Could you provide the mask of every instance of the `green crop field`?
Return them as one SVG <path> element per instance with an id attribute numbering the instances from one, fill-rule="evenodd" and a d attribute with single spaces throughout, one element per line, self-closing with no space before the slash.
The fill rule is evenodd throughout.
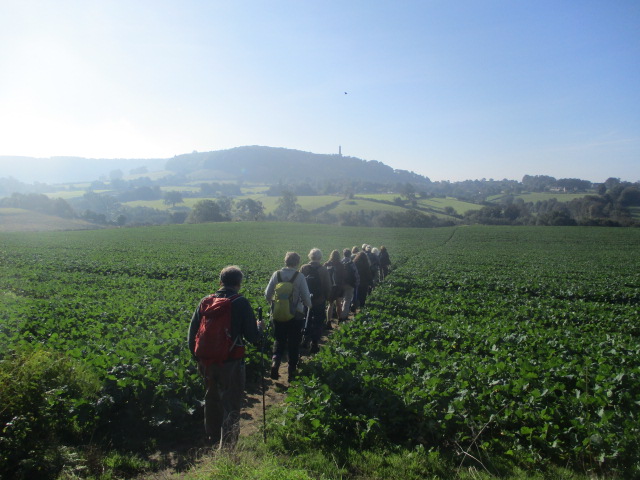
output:
<path id="1" fill-rule="evenodd" d="M 9 479 L 18 474 L 43 478 L 46 468 L 58 471 L 91 440 L 120 445 L 136 432 L 151 442 L 158 431 L 178 431 L 185 421 L 202 415 L 197 407 L 203 389 L 185 345 L 186 328 L 198 300 L 216 287 L 218 271 L 227 264 L 239 264 L 247 275 L 243 292 L 254 307 L 265 306 L 262 293 L 272 271 L 282 265 L 285 251 L 296 250 L 304 256 L 312 246 L 329 251 L 363 243 L 388 246 L 393 264 L 390 276 L 371 295 L 367 308 L 337 333 L 317 356 L 303 365 L 300 380 L 289 389 L 288 406 L 268 428 L 293 457 L 306 451 L 407 451 L 411 459 L 439 456 L 455 465 L 506 475 L 512 467 L 543 474 L 556 464 L 589 475 L 637 478 L 640 474 L 640 248 L 640 230 L 617 228 L 467 227 L 432 229 L 381 229 L 253 222 L 171 226 L 74 232 L 0 233 L 0 447 L 0 475 Z M 249 368 L 257 371 L 260 353 L 250 348 Z M 435 476 L 427 469 L 411 478 Z"/>

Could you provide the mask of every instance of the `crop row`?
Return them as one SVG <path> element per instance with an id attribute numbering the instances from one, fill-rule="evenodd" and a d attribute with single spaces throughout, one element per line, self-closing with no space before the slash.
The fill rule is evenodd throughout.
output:
<path id="1" fill-rule="evenodd" d="M 561 229 L 537 231 L 513 230 L 460 229 L 447 241 L 404 258 L 381 287 L 375 290 L 366 309 L 352 323 L 334 335 L 330 348 L 306 369 L 309 378 L 290 393 L 291 423 L 303 424 L 310 441 L 355 443 L 363 447 L 387 443 L 455 451 L 488 469 L 505 455 L 531 468 L 551 461 L 593 471 L 616 470 L 637 476 L 640 471 L 640 425 L 637 413 L 640 396 L 640 258 L 636 233 L 607 230 L 572 232 Z"/>

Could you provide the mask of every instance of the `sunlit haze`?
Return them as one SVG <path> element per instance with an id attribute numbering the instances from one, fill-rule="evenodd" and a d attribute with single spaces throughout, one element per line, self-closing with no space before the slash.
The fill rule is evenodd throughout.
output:
<path id="1" fill-rule="evenodd" d="M 640 3 L 636 0 L 600 1 L 347 1 L 87 1 L 2 0 L 0 12 L 0 154 L 40 157 L 75 156 L 91 158 L 169 158 L 179 154 L 254 145 L 290 148 L 317 153 L 337 153 L 382 162 L 395 168 L 414 171 L 435 180 L 520 179 L 526 174 L 604 181 L 608 177 L 640 181 Z"/>

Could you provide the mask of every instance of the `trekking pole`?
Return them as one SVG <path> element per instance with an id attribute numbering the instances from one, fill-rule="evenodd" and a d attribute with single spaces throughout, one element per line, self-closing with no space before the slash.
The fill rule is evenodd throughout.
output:
<path id="1" fill-rule="evenodd" d="M 266 412 L 265 389 L 265 369 L 264 352 L 266 332 L 266 327 L 262 333 L 261 344 L 261 383 L 262 395 L 263 417 L 263 440 L 265 444 L 267 440 L 266 421 Z M 261 305 L 258 309 L 258 316 L 259 322 L 263 323 L 263 310 Z"/>
<path id="2" fill-rule="evenodd" d="M 356 286 L 354 290 L 354 296 L 352 302 L 353 307 L 353 311 L 354 315 L 358 307 L 358 298 L 359 284 L 356 284 Z"/>
<path id="3" fill-rule="evenodd" d="M 305 323 L 302 330 L 303 342 L 303 344 L 305 344 L 309 326 L 311 309 L 310 307 L 307 307 L 307 311 L 306 316 Z M 311 293 L 310 297 L 313 298 L 313 296 Z"/>

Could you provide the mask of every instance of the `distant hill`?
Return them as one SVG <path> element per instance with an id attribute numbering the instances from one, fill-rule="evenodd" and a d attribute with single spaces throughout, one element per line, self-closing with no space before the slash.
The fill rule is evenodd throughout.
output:
<path id="1" fill-rule="evenodd" d="M 187 176 L 190 180 L 216 181 L 225 180 L 238 180 L 274 184 L 280 182 L 315 180 L 335 180 L 339 178 L 351 178 L 366 182 L 390 184 L 399 182 L 420 185 L 431 183 L 427 177 L 403 170 L 396 170 L 389 166 L 374 160 L 369 161 L 340 155 L 318 154 L 291 149 L 260 146 L 244 146 L 225 150 L 184 154 L 168 159 L 93 159 L 78 157 L 62 157 L 40 158 L 12 156 L 0 156 L 0 178 L 13 177 L 21 182 L 54 184 L 59 183 L 89 182 L 107 177 L 113 170 L 121 170 L 125 176 L 132 170 L 145 167 L 149 173 L 164 170 Z"/>
<path id="2" fill-rule="evenodd" d="M 120 170 L 126 175 L 130 170 L 145 167 L 150 171 L 162 170 L 168 159 L 92 159 L 80 157 L 62 157 L 40 158 L 17 156 L 0 156 L 0 178 L 6 178 L 11 177 L 25 183 L 44 183 L 48 184 L 86 182 L 90 182 L 104 177 L 108 178 L 111 171 Z"/>
<path id="3" fill-rule="evenodd" d="M 351 179 L 385 184 L 409 182 L 418 185 L 431 183 L 428 178 L 405 170 L 396 170 L 378 161 L 368 161 L 353 157 L 347 157 L 335 154 L 318 154 L 290 149 L 259 146 L 245 146 L 225 150 L 179 155 L 168 161 L 165 168 L 170 171 L 185 175 L 193 179 L 212 180 L 241 180 L 274 184 L 281 181 L 285 183 L 294 181 Z"/>

